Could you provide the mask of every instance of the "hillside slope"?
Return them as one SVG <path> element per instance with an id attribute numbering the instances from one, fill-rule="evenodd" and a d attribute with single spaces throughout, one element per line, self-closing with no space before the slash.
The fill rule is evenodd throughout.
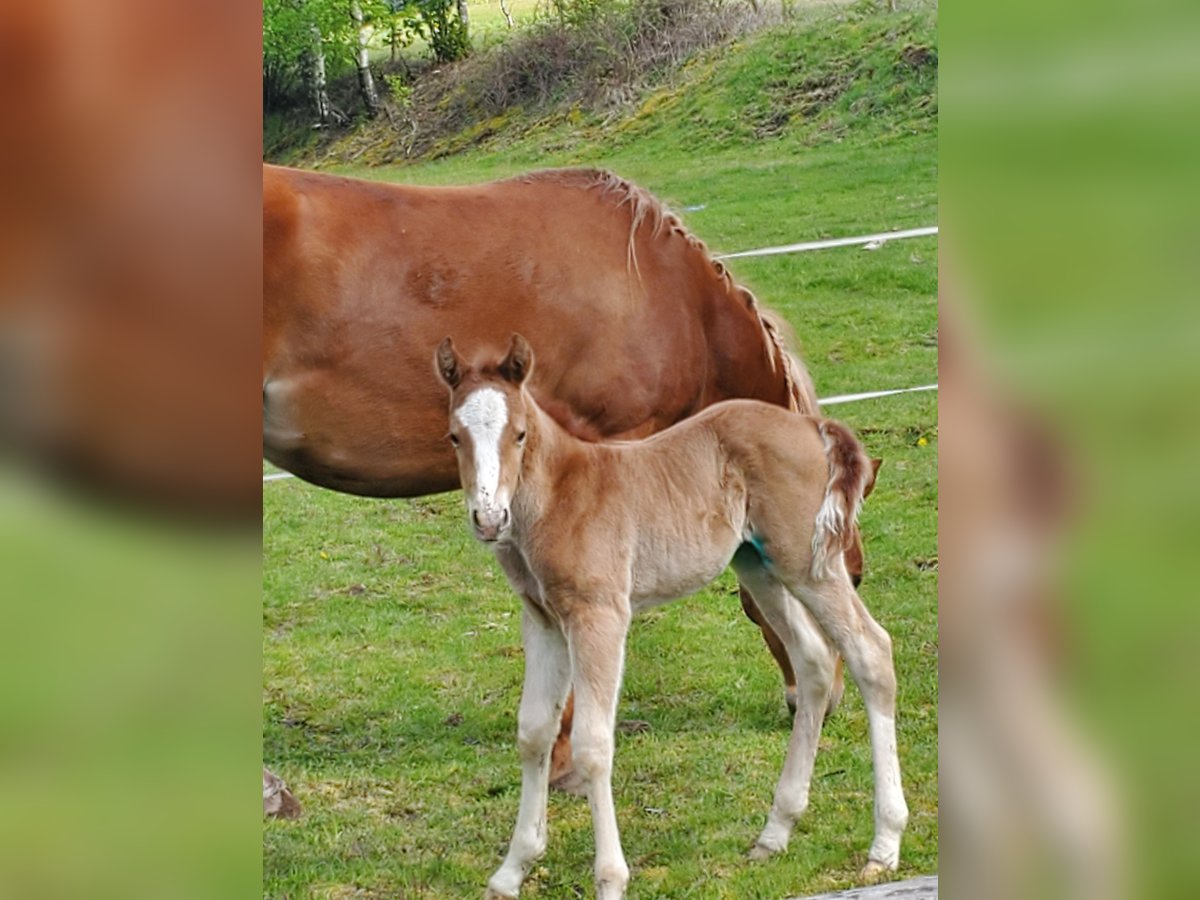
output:
<path id="1" fill-rule="evenodd" d="M 716 47 L 622 84 L 610 63 L 604 90 L 587 83 L 586 73 L 568 68 L 537 76 L 550 80 L 533 90 L 526 83 L 543 58 L 521 58 L 548 52 L 543 40 L 495 47 L 464 64 L 426 75 L 390 107 L 387 115 L 345 131 L 318 135 L 294 121 L 288 126 L 277 119 L 267 125 L 264 148 L 269 159 L 303 165 L 391 165 L 439 159 L 473 149 L 499 152 L 528 160 L 609 152 L 636 141 L 652 154 L 662 145 L 712 153 L 769 142 L 809 147 L 846 138 L 935 133 L 937 116 L 937 48 L 935 7 L 889 14 L 866 2 L 854 6 L 813 9 Z"/>

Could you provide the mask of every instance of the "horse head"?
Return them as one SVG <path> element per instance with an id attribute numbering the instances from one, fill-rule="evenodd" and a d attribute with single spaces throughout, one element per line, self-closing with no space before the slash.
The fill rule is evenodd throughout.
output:
<path id="1" fill-rule="evenodd" d="M 469 365 L 459 356 L 450 337 L 444 339 L 435 352 L 435 370 L 450 392 L 449 439 L 455 450 L 471 527 L 478 540 L 489 543 L 506 538 L 512 526 L 511 502 L 521 473 L 527 434 L 529 399 L 522 388 L 533 367 L 533 353 L 527 341 L 519 334 L 514 334 L 506 355 L 498 362 Z"/>

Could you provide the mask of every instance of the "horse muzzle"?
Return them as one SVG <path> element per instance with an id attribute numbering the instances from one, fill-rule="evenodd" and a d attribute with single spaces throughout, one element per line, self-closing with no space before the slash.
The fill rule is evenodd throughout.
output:
<path id="1" fill-rule="evenodd" d="M 476 537 L 483 542 L 489 543 L 497 541 L 507 533 L 511 526 L 511 514 L 508 507 L 501 507 L 494 510 L 472 509 L 470 513 L 471 523 Z"/>

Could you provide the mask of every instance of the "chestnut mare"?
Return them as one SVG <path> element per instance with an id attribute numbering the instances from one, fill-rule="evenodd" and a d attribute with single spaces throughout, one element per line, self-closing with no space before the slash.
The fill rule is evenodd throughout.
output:
<path id="1" fill-rule="evenodd" d="M 806 368 L 786 350 L 778 324 L 682 224 L 648 193 L 610 173 L 588 170 L 549 170 L 495 183 L 461 187 L 420 187 L 382 184 L 264 165 L 263 450 L 266 459 L 318 486 L 371 497 L 408 497 L 452 490 L 460 485 L 454 456 L 445 442 L 444 393 L 427 366 L 434 347 L 448 332 L 476 345 L 498 330 L 525 334 L 539 353 L 539 366 L 528 387 L 543 408 L 575 433 L 592 439 L 645 437 L 726 398 L 753 398 L 811 415 L 818 407 Z M 743 606 L 766 640 L 784 675 L 789 705 L 794 707 L 796 682 L 783 646 L 743 590 Z M 570 769 L 567 720 L 556 752 L 556 775 L 565 781 Z M 847 565 L 856 577 L 862 572 L 861 550 L 857 539 L 847 552 Z"/>
<path id="2" fill-rule="evenodd" d="M 875 479 L 871 462 L 846 426 L 738 399 L 717 404 L 651 438 L 636 442 L 586 443 L 568 433 L 540 408 L 524 384 L 535 369 L 533 351 L 520 335 L 514 335 L 507 355 L 468 366 L 446 338 L 435 353 L 435 367 L 450 393 L 449 438 L 456 452 L 471 530 L 492 547 L 514 590 L 523 598 L 522 632 L 526 663 L 518 726 L 523 793 L 508 856 L 489 881 L 487 897 L 516 898 L 527 870 L 545 850 L 549 756 L 569 688 L 577 698 L 572 738 L 575 766 L 590 801 L 596 845 L 595 874 L 597 900 L 623 898 L 629 874 L 619 839 L 611 788 L 615 716 L 631 615 L 705 587 L 732 562 L 740 580 L 787 648 L 794 668 L 803 673 L 790 743 L 771 809 L 751 856 L 760 859 L 786 849 L 793 825 L 805 809 L 822 720 L 833 689 L 836 654 L 841 653 L 863 695 L 868 716 L 875 783 L 875 833 L 863 877 L 895 869 L 908 812 L 902 791 L 895 733 L 896 682 L 888 633 L 866 611 L 842 559 L 867 486 Z"/>

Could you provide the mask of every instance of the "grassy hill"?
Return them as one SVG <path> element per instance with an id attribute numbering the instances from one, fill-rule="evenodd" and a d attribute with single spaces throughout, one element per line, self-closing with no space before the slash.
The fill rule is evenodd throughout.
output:
<path id="1" fill-rule="evenodd" d="M 684 35 L 662 38 L 668 49 L 646 50 L 631 47 L 616 55 L 571 44 L 614 35 L 628 21 L 587 26 L 582 36 L 551 23 L 516 35 L 462 63 L 423 73 L 376 121 L 360 121 L 351 130 L 315 133 L 307 127 L 306 112 L 294 113 L 290 127 L 278 117 L 266 124 L 266 156 L 273 161 L 312 165 L 377 165 L 422 162 L 479 149 L 540 165 L 549 159 L 582 158 L 636 144 L 640 153 L 656 154 L 664 148 L 711 152 L 769 144 L 776 151 L 857 137 L 934 133 L 937 113 L 937 54 L 935 10 L 925 6 L 886 15 L 870 4 L 803 7 L 772 27 L 764 16 L 714 19 L 712 27 L 736 36 L 705 50 L 694 46 L 700 40 L 679 24 L 669 26 Z"/>
<path id="2" fill-rule="evenodd" d="M 521 673 L 518 605 L 494 562 L 467 534 L 458 493 L 412 501 L 370 501 L 286 481 L 264 484 L 264 757 L 296 790 L 307 810 L 298 822 L 268 822 L 264 834 L 264 897 L 475 897 L 503 854 L 516 811 L 519 777 L 514 737 Z M 391 123 L 378 122 L 292 156 L 293 161 L 379 180 L 461 184 L 554 164 L 598 165 L 631 177 L 665 199 L 710 246 L 723 252 L 937 222 L 937 54 L 935 10 L 823 6 L 699 54 L 649 79 L 618 107 L 591 106 L 566 91 L 541 106 L 513 108 L 440 135 L 417 160 L 399 157 Z M 745 855 L 762 825 L 785 750 L 788 728 L 779 676 L 756 631 L 741 613 L 728 573 L 708 590 L 634 622 L 619 718 L 643 720 L 650 729 L 618 736 L 613 786 L 635 897 L 782 898 L 850 886 L 871 837 L 871 784 L 865 713 L 855 687 L 823 731 L 810 802 L 786 856 L 758 865 Z M 895 641 L 900 755 L 911 816 L 899 876 L 937 871 L 938 857 L 937 738 L 937 398 L 925 392 L 832 407 L 886 463 L 862 517 L 869 568 L 861 595 Z M 885 245 L 731 261 L 734 276 L 790 322 L 822 396 L 937 381 L 937 241 L 924 238 Z M 528 880 L 523 897 L 591 897 L 591 826 L 585 801 L 557 794 L 550 804 L 550 849 Z"/>

